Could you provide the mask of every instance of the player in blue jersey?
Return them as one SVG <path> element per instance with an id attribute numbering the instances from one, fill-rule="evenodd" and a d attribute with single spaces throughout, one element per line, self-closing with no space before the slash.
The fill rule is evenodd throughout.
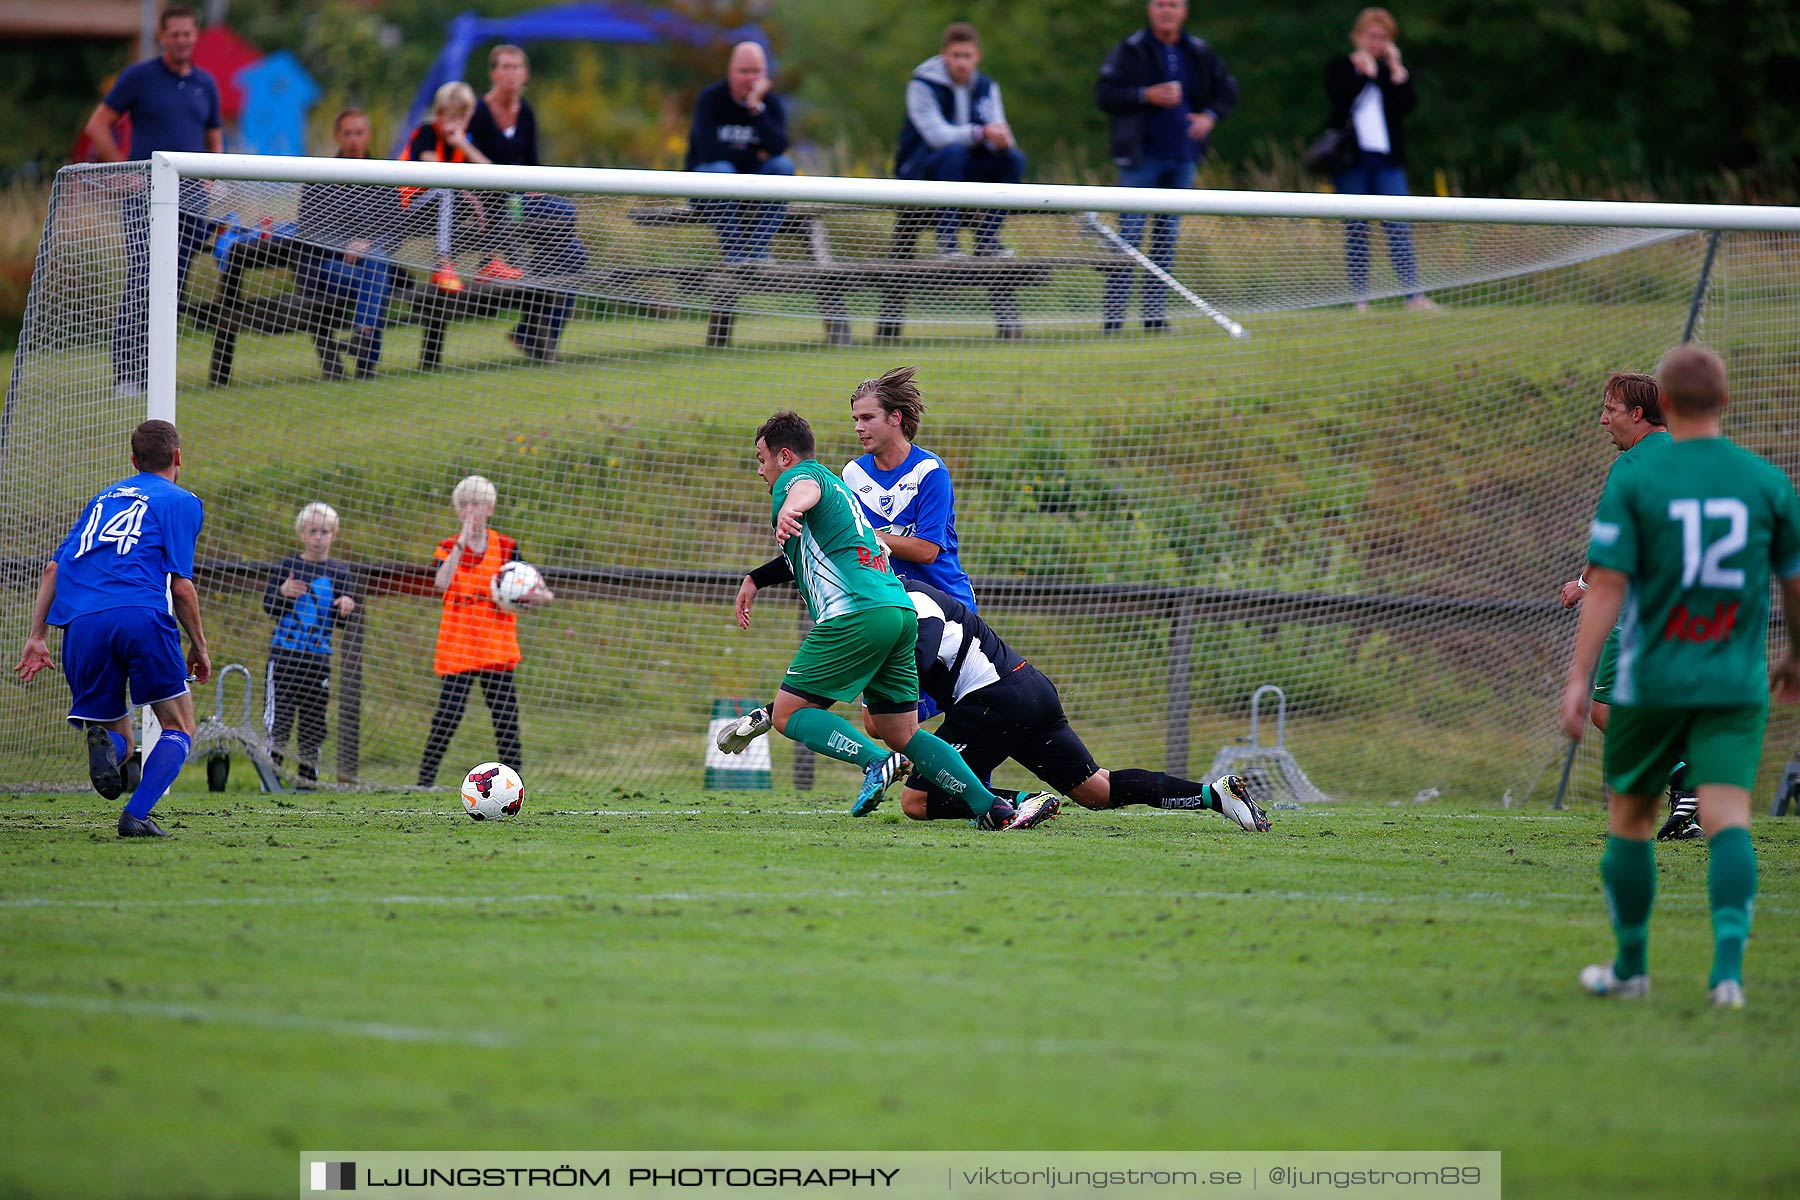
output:
<path id="1" fill-rule="evenodd" d="M 851 411 L 857 437 L 866 453 L 846 464 L 840 476 L 887 548 L 893 571 L 903 579 L 930 584 L 973 611 L 978 607 L 970 578 L 959 561 L 954 492 L 947 465 L 938 456 L 913 444 L 926 408 L 915 379 L 918 367 L 902 366 L 861 382 L 852 390 Z M 726 753 L 737 753 L 770 728 L 769 709 L 757 709 L 721 731 L 717 743 Z M 760 587 L 792 578 L 780 557 L 746 575 L 735 602 L 740 621 L 746 616 Z M 932 696 L 921 696 L 919 719 L 925 721 L 941 712 Z M 888 766 L 889 780 L 897 779 L 902 764 L 897 755 Z"/>
<path id="2" fill-rule="evenodd" d="M 959 561 L 953 490 L 948 469 L 940 457 L 913 444 L 925 407 L 915 378 L 917 367 L 898 367 L 875 379 L 864 380 L 852 391 L 851 412 L 857 437 L 865 453 L 842 468 L 841 477 L 862 506 L 867 519 L 890 548 L 893 568 L 900 577 L 927 583 L 973 610 L 978 607 L 970 580 Z"/>
<path id="3" fill-rule="evenodd" d="M 55 664 L 48 648 L 48 627 L 63 627 L 64 672 L 73 697 L 67 720 L 84 730 L 91 781 L 102 796 L 112 800 L 124 791 L 120 765 L 133 751 L 129 703 L 150 706 L 163 730 L 117 823 L 120 837 L 168 837 L 149 813 L 175 779 L 191 751 L 196 719 L 188 679 L 204 684 L 212 673 L 193 578 L 196 542 L 204 519 L 200 500 L 177 484 L 182 463 L 178 431 L 169 421 L 149 420 L 138 426 L 131 437 L 131 459 L 138 472 L 107 487 L 91 499 L 43 572 L 24 649 L 15 671 L 25 683 Z M 189 650 L 184 660 L 177 624 L 189 634 Z"/>

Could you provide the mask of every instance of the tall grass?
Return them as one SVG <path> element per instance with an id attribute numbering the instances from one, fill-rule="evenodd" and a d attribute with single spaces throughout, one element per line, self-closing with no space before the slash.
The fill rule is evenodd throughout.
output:
<path id="1" fill-rule="evenodd" d="M 10 347 L 16 342 L 24 313 L 50 195 L 50 182 L 33 183 L 16 182 L 0 187 L 0 346 Z"/>

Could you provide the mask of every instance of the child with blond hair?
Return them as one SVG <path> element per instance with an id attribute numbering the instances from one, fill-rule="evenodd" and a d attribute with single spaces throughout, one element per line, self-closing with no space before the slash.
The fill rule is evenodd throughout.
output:
<path id="1" fill-rule="evenodd" d="M 265 718 L 271 756 L 278 767 L 282 764 L 290 732 L 298 723 L 298 763 L 296 776 L 302 788 L 317 786 L 320 750 L 326 734 L 333 633 L 338 621 L 358 608 L 354 576 L 346 564 L 330 556 L 340 523 L 338 513 L 327 503 L 316 501 L 306 504 L 295 517 L 295 528 L 303 547 L 300 554 L 283 557 L 272 572 L 263 597 L 263 608 L 276 622 L 271 639 L 265 686 Z"/>

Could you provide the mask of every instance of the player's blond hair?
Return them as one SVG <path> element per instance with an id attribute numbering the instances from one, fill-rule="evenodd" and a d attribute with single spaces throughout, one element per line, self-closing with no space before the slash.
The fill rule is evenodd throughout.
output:
<path id="1" fill-rule="evenodd" d="M 1363 9 L 1358 15 L 1353 25 L 1352 34 L 1359 35 L 1368 27 L 1381 27 L 1390 39 L 1398 40 L 1398 22 L 1387 8 L 1371 6 Z"/>
<path id="2" fill-rule="evenodd" d="M 493 483 L 482 475 L 471 475 L 461 480 L 453 489 L 451 497 L 453 507 L 459 508 L 466 503 L 486 503 L 490 505 L 497 503 L 497 489 Z"/>
<path id="3" fill-rule="evenodd" d="M 434 95 L 432 113 L 434 117 L 446 115 L 473 115 L 476 99 L 473 89 L 464 81 L 451 81 L 439 87 Z"/>
<path id="4" fill-rule="evenodd" d="M 322 521 L 335 534 L 339 528 L 339 515 L 333 507 L 322 501 L 315 501 L 307 504 L 300 509 L 294 521 L 296 533 L 304 534 L 307 525 L 314 520 Z"/>
<path id="5" fill-rule="evenodd" d="M 851 404 L 866 396 L 874 396 L 885 414 L 899 413 L 902 433 L 909 443 L 915 440 L 920 424 L 920 418 L 926 410 L 915 376 L 918 370 L 918 366 L 903 366 L 892 369 L 878 378 L 862 380 L 853 390 Z"/>

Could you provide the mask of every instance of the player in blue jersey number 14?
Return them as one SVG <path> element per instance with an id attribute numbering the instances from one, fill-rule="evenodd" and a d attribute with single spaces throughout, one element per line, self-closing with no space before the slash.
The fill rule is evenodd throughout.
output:
<path id="1" fill-rule="evenodd" d="M 150 812 L 178 775 L 190 752 L 196 724 L 188 679 L 204 684 L 212 674 L 193 577 L 195 544 L 204 518 L 200 500 L 177 484 L 182 464 L 178 432 L 170 422 L 152 419 L 139 425 L 131 437 L 131 460 L 137 471 L 94 495 L 43 571 L 23 652 L 14 672 L 26 682 L 55 665 L 48 646 L 48 628 L 62 627 L 64 672 L 73 698 L 67 719 L 85 734 L 91 783 L 104 798 L 116 799 L 126 788 L 121 766 L 132 754 L 131 706 L 150 706 L 163 729 L 117 822 L 120 837 L 167 837 Z M 189 636 L 189 653 L 182 655 L 178 624 Z"/>

